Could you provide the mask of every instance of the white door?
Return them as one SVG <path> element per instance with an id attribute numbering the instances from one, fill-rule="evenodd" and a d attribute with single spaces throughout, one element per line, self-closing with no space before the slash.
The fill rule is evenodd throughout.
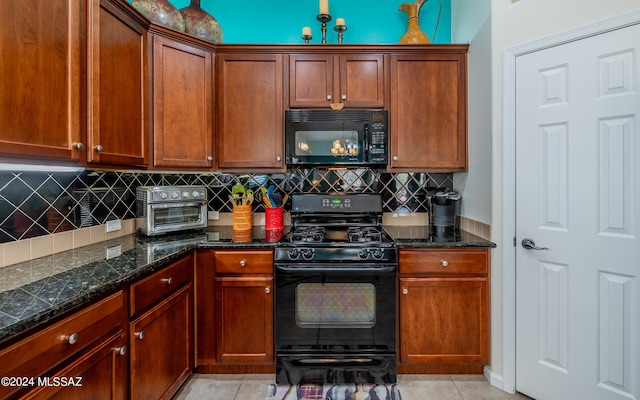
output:
<path id="1" fill-rule="evenodd" d="M 640 159 L 640 24 L 523 55 L 516 58 L 516 390 L 539 400 L 611 400 L 640 398 Z M 524 249 L 522 240 L 530 238 L 540 249 Z"/>

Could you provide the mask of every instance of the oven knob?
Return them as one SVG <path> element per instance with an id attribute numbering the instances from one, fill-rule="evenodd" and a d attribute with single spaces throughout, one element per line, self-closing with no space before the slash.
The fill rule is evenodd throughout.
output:
<path id="1" fill-rule="evenodd" d="M 362 259 L 366 259 L 368 257 L 368 253 L 366 249 L 360 249 L 358 252 L 358 256 Z"/>
<path id="2" fill-rule="evenodd" d="M 169 197 L 168 196 L 167 192 L 161 192 L 160 194 L 160 198 L 164 200 L 165 200 Z"/>
<path id="3" fill-rule="evenodd" d="M 302 249 L 300 252 L 300 253 L 304 259 L 308 260 L 312 259 L 314 255 L 314 250 L 312 249 L 308 249 L 308 248 L 306 249 Z"/>
<path id="4" fill-rule="evenodd" d="M 182 191 L 182 197 L 185 198 L 189 198 L 189 194 L 190 195 L 188 191 L 184 191 L 183 193 Z"/>
<path id="5" fill-rule="evenodd" d="M 299 253 L 297 249 L 292 249 L 287 252 L 288 257 L 293 260 L 297 259 L 299 255 Z"/>
<path id="6" fill-rule="evenodd" d="M 193 191 L 192 193 L 192 197 L 194 198 L 198 198 L 200 195 L 201 194 L 197 191 Z"/>
<path id="7" fill-rule="evenodd" d="M 383 251 L 382 253 L 381 249 L 375 249 L 372 253 L 372 255 L 374 259 L 381 259 L 383 256 Z"/>
<path id="8" fill-rule="evenodd" d="M 174 199 L 178 199 L 180 197 L 180 193 L 176 191 L 175 191 L 171 193 L 171 198 Z"/>

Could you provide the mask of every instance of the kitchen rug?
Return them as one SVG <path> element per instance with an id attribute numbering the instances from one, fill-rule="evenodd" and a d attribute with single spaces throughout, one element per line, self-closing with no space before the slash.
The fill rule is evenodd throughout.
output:
<path id="1" fill-rule="evenodd" d="M 314 384 L 284 385 L 270 384 L 268 388 L 265 400 L 402 400 L 399 389 L 396 384 Z"/>

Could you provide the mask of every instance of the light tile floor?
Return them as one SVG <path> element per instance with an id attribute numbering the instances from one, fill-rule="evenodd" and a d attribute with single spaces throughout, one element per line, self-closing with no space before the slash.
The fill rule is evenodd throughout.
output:
<path id="1" fill-rule="evenodd" d="M 402 400 L 530 400 L 530 398 L 521 394 L 508 394 L 490 385 L 482 375 L 399 375 L 398 380 Z M 264 400 L 268 385 L 275 382 L 272 374 L 256 374 L 238 375 L 216 374 L 212 375 L 200 374 L 194 374 L 175 396 L 173 400 Z"/>

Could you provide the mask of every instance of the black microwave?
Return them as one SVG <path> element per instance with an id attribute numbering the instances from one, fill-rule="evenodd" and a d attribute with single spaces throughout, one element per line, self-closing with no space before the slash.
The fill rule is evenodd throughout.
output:
<path id="1" fill-rule="evenodd" d="M 285 110 L 285 144 L 286 164 L 294 166 L 312 165 L 317 166 L 386 166 L 388 159 L 388 110 L 325 110 L 313 109 L 311 110 Z"/>

